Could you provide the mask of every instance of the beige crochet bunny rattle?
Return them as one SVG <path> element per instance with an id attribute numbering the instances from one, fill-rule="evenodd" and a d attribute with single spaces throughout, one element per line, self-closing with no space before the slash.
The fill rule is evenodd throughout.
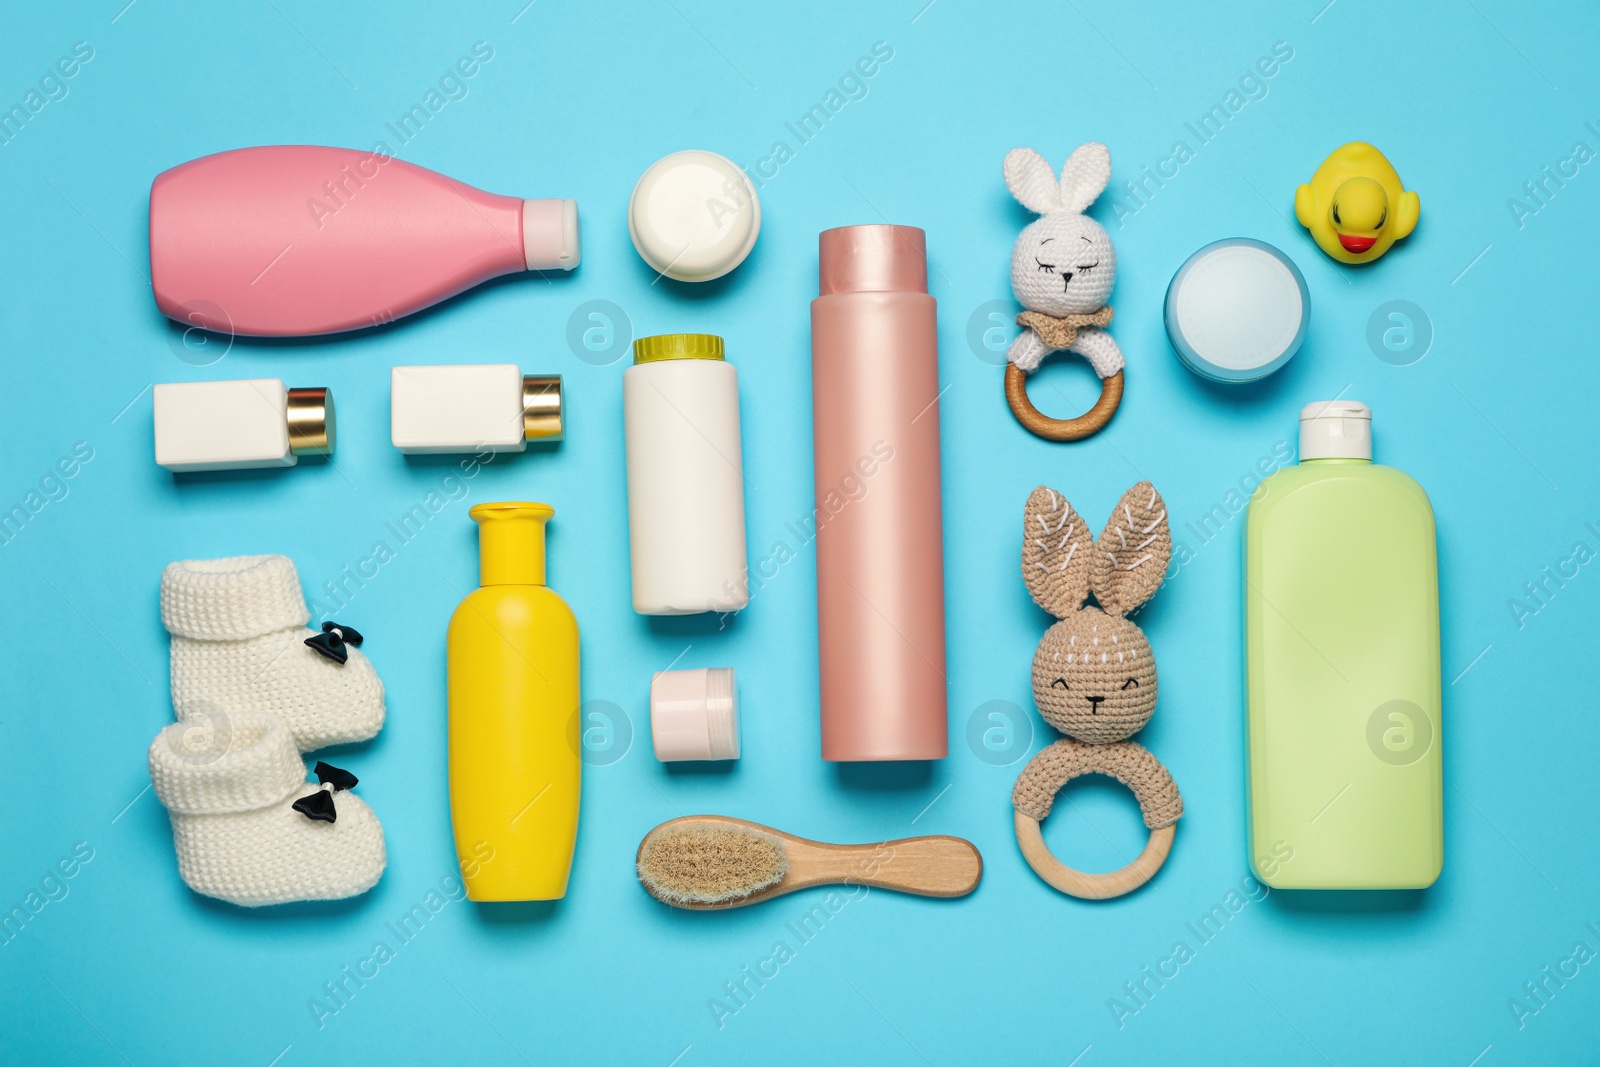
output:
<path id="1" fill-rule="evenodd" d="M 1044 720 L 1069 736 L 1045 748 L 1030 761 L 1014 787 L 1015 828 L 1021 850 L 1034 871 L 1057 890 L 1082 898 L 1100 899 L 1124 895 L 1148 881 L 1166 861 L 1182 809 L 1181 796 L 1169 772 L 1146 748 L 1128 739 L 1145 726 L 1155 709 L 1158 693 L 1156 666 L 1145 634 L 1125 616 L 1147 601 L 1161 585 L 1171 556 L 1171 537 L 1164 503 L 1150 482 L 1140 482 L 1125 492 L 1097 542 L 1084 522 L 1061 494 L 1041 486 L 1027 500 L 1022 560 L 1025 582 L 1034 600 L 1058 619 L 1041 639 L 1032 664 L 1033 697 Z M 1073 778 L 1094 772 L 1116 778 L 1133 790 L 1151 836 L 1139 857 L 1119 870 L 1102 874 L 1083 873 L 1061 863 L 1044 844 L 1040 828 L 1061 788 Z M 1099 607 L 1085 605 L 1092 590 Z"/>

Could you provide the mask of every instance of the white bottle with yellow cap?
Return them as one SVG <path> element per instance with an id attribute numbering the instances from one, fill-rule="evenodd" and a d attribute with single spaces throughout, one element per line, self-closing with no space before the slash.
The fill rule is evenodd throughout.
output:
<path id="1" fill-rule="evenodd" d="M 737 370 L 725 360 L 723 339 L 713 335 L 677 334 L 640 338 L 634 344 L 635 365 L 623 374 L 623 390 L 633 607 L 645 615 L 680 615 L 741 610 L 749 601 Z"/>

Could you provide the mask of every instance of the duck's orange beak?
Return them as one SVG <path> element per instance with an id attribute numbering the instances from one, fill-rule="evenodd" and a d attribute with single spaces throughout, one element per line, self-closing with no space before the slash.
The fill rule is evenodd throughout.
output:
<path id="1" fill-rule="evenodd" d="M 1346 251 L 1355 254 L 1365 253 L 1376 244 L 1376 237 L 1350 235 L 1339 233 L 1338 238 L 1341 245 Z"/>

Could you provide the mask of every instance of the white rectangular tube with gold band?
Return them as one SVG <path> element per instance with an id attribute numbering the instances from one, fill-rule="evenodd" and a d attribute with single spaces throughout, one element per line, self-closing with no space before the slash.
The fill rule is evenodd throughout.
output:
<path id="1" fill-rule="evenodd" d="M 488 364 L 484 365 L 398 366 L 391 369 L 391 441 L 402 453 L 415 454 L 474 452 L 487 448 L 498 451 L 523 451 L 528 441 L 559 441 L 563 435 L 560 375 L 524 375 L 515 364 Z"/>
<path id="2" fill-rule="evenodd" d="M 185 472 L 294 466 L 304 454 L 330 455 L 335 447 L 335 424 L 332 392 L 325 388 L 287 388 L 280 379 L 251 379 L 215 382 L 161 383 L 153 388 L 156 463 L 174 472 Z"/>

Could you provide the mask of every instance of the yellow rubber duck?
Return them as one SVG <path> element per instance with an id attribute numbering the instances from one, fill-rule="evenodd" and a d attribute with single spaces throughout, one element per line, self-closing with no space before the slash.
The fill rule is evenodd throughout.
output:
<path id="1" fill-rule="evenodd" d="M 1404 190 L 1395 168 L 1377 148 L 1365 142 L 1350 142 L 1333 151 L 1318 167 L 1309 184 L 1299 185 L 1295 200 L 1296 217 L 1327 255 L 1346 264 L 1370 263 L 1383 255 L 1394 242 L 1411 234 L 1421 214 L 1418 193 Z"/>

